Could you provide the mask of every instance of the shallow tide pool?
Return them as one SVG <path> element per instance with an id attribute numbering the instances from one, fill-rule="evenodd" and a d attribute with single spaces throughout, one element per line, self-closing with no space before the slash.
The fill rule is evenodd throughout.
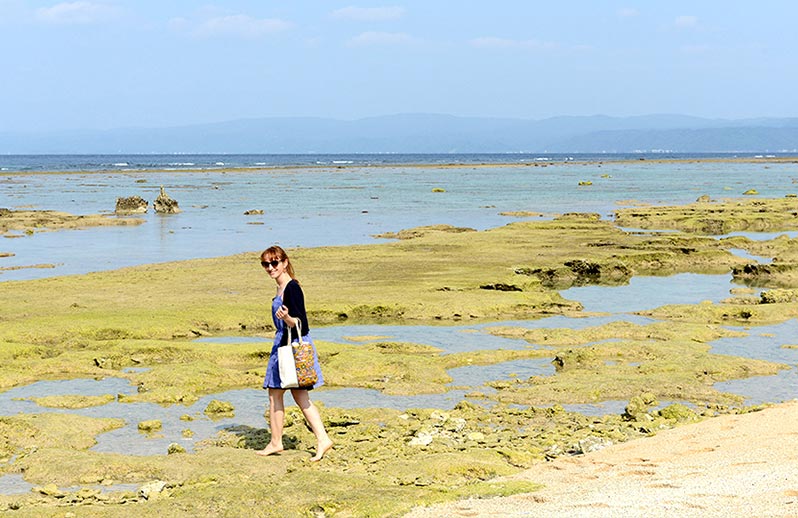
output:
<path id="1" fill-rule="evenodd" d="M 99 380 L 81 379 L 57 381 L 42 381 L 0 393 L 0 413 L 7 415 L 22 413 L 69 412 L 92 417 L 117 417 L 126 420 L 126 426 L 99 436 L 93 450 L 141 455 L 164 454 L 171 443 L 178 443 L 191 452 L 195 443 L 233 425 L 245 425 L 260 428 L 266 427 L 265 411 L 268 400 L 266 391 L 256 387 L 205 396 L 191 406 L 172 405 L 166 407 L 149 403 L 120 403 L 116 401 L 98 407 L 70 410 L 41 407 L 29 398 L 56 395 L 76 395 L 133 394 L 137 390 L 124 379 L 111 377 Z M 733 285 L 729 275 L 682 274 L 670 277 L 634 277 L 627 286 L 573 288 L 562 292 L 565 297 L 583 302 L 587 311 L 604 311 L 604 315 L 581 318 L 558 316 L 529 321 L 511 321 L 459 326 L 395 326 L 363 325 L 314 328 L 311 333 L 316 340 L 355 344 L 363 343 L 362 337 L 379 337 L 384 340 L 425 344 L 440 348 L 444 354 L 481 350 L 522 349 L 538 346 L 524 340 L 494 336 L 486 332 L 486 328 L 497 326 L 518 326 L 528 328 L 587 328 L 621 320 L 643 325 L 653 321 L 631 313 L 667 304 L 693 304 L 706 300 L 717 301 L 727 297 Z M 409 396 L 392 396 L 373 390 L 350 388 L 323 388 L 313 393 L 313 399 L 327 406 L 346 408 L 382 407 L 400 410 L 417 407 L 451 409 L 469 394 L 487 393 L 493 390 L 485 386 L 486 382 L 555 374 L 550 359 L 508 361 L 488 366 L 465 366 L 449 370 L 452 389 L 442 394 L 425 394 Z M 715 353 L 758 358 L 787 364 L 793 367 L 777 375 L 718 383 L 717 389 L 746 396 L 746 404 L 781 401 L 798 397 L 798 349 L 782 348 L 787 344 L 795 344 L 798 333 L 798 321 L 792 320 L 778 325 L 747 329 L 748 336 L 740 338 L 724 338 L 711 343 Z M 626 402 L 609 401 L 586 405 L 566 405 L 567 409 L 588 414 L 621 413 Z M 214 399 L 230 402 L 235 408 L 235 417 L 214 420 L 204 414 L 205 407 Z M 153 434 L 142 433 L 137 428 L 139 421 L 161 419 L 164 428 Z M 224 343 L 250 341 L 272 341 L 264 338 L 208 337 L 197 340 L 208 343 Z M 184 430 L 192 430 L 191 438 L 184 437 Z M 473 401 L 480 404 L 483 400 L 477 396 Z M 191 420 L 180 420 L 184 416 L 190 416 Z M 286 404 L 293 404 L 287 395 Z"/>

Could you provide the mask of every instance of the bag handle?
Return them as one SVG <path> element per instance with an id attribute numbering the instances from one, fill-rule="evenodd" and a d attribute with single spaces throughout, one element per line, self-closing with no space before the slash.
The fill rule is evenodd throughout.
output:
<path id="1" fill-rule="evenodd" d="M 302 341 L 301 324 L 301 319 L 297 317 L 296 320 L 296 324 L 298 340 L 300 342 Z M 292 341 L 292 337 L 291 328 L 286 322 L 285 325 L 288 334 L 287 345 L 291 345 Z"/>
<path id="2" fill-rule="evenodd" d="M 298 338 L 298 342 L 302 342 L 301 323 L 301 319 L 297 317 L 296 320 L 296 325 Z M 292 341 L 291 326 L 284 322 L 287 329 L 288 335 L 287 345 L 291 345 Z M 283 291 L 283 304 L 285 301 L 285 288 Z"/>

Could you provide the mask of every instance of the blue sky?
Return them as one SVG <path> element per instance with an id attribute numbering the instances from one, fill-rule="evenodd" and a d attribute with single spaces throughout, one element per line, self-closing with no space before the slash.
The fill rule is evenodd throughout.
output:
<path id="1" fill-rule="evenodd" d="M 561 115 L 633 115 L 675 113 L 713 118 L 798 117 L 798 77 L 797 38 L 798 2 L 787 0 L 618 1 L 410 0 L 388 2 L 228 0 L 215 2 L 128 0 L 34 1 L 0 0 L 0 130 L 95 129 L 139 126 L 156 127 L 274 116 L 308 116 L 350 119 L 400 113 L 443 113 L 455 115 L 540 119 Z"/>

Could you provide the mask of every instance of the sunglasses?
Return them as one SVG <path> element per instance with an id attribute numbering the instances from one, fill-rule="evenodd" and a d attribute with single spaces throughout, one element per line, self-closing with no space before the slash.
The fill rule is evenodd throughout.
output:
<path id="1" fill-rule="evenodd" d="M 267 268 L 270 266 L 275 269 L 281 262 L 281 260 L 273 260 L 271 261 L 261 261 L 261 265 L 263 268 Z"/>

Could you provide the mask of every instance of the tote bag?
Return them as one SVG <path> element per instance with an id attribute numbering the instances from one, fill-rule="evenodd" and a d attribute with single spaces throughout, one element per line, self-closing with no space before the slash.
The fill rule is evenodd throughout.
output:
<path id="1" fill-rule="evenodd" d="M 287 345 L 278 347 L 278 365 L 282 388 L 311 388 L 318 380 L 316 371 L 313 344 L 303 339 L 301 328 L 301 321 L 297 318 L 297 340 L 292 340 L 291 328 L 286 326 L 288 334 Z"/>

